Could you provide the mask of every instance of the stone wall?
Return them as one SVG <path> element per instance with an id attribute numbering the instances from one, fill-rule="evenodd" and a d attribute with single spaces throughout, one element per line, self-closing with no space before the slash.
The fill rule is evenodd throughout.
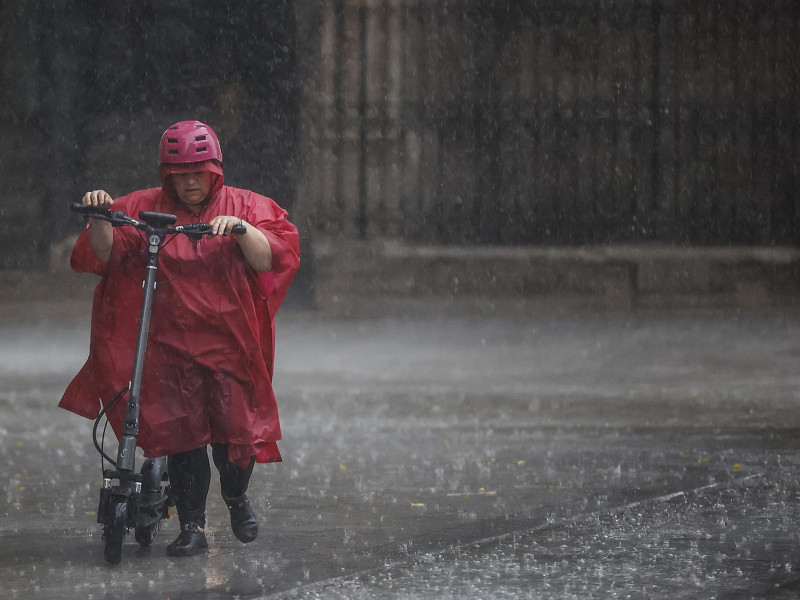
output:
<path id="1" fill-rule="evenodd" d="M 594 311 L 599 313 L 616 312 L 709 310 L 716 311 L 791 311 L 800 310 L 800 250 L 792 247 L 680 247 L 664 245 L 559 247 L 474 245 L 468 246 L 414 245 L 396 241 L 366 241 L 319 238 L 302 258 L 313 296 L 296 287 L 283 305 L 286 311 L 315 311 L 328 316 L 342 317 L 424 313 L 549 314 Z M 97 276 L 70 272 L 68 262 L 73 240 L 69 238 L 51 247 L 48 270 L 31 272 L 0 270 L 0 305 L 6 310 L 24 311 L 42 317 L 88 315 Z"/>
<path id="2" fill-rule="evenodd" d="M 472 311 L 491 314 L 586 311 L 617 311 L 709 309 L 718 310 L 795 310 L 800 307 L 800 251 L 794 248 L 673 247 L 664 245 L 579 247 L 416 246 L 395 242 L 346 242 L 330 239 L 315 244 L 315 298 L 318 309 L 325 314 L 346 315 L 439 311 Z"/>

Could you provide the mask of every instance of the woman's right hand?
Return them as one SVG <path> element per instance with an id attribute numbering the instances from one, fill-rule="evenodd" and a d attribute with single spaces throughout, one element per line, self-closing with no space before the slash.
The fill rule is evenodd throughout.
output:
<path id="1" fill-rule="evenodd" d="M 82 199 L 82 205 L 103 208 L 110 208 L 114 202 L 113 198 L 104 190 L 97 190 L 86 192 Z"/>
<path id="2" fill-rule="evenodd" d="M 113 229 L 110 223 L 102 219 L 90 218 L 89 223 L 90 227 L 89 232 L 90 244 L 94 253 L 100 261 L 107 264 L 110 257 L 113 243 Z M 114 201 L 110 194 L 103 190 L 94 190 L 86 193 L 82 199 L 82 205 L 108 209 L 113 205 Z"/>

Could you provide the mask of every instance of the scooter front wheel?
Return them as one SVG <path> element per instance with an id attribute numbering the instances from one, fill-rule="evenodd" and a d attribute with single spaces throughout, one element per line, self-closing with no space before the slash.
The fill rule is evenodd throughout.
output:
<path id="1" fill-rule="evenodd" d="M 159 521 L 158 521 L 142 526 L 137 526 L 134 531 L 136 542 L 143 548 L 149 547 L 153 540 L 159 527 Z"/>
<path id="2" fill-rule="evenodd" d="M 105 542 L 104 553 L 104 557 L 107 562 L 111 564 L 119 564 L 121 561 L 123 544 L 127 529 L 127 500 L 119 500 L 113 501 L 109 507 L 110 511 L 109 518 L 104 527 L 103 537 Z"/>

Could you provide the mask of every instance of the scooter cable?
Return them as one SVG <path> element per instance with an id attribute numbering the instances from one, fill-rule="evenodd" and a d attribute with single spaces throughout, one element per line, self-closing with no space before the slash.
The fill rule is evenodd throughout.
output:
<path id="1" fill-rule="evenodd" d="M 118 392 L 107 404 L 103 406 L 95 420 L 93 428 L 93 441 L 95 447 L 101 456 L 101 471 L 102 469 L 102 459 L 104 459 L 117 468 L 117 463 L 104 452 L 104 447 L 98 442 L 97 435 L 97 431 L 100 421 L 107 411 L 109 409 L 117 402 L 122 395 L 128 391 L 129 387 L 126 386 Z M 103 433 L 103 442 L 104 444 L 105 432 L 109 422 L 107 417 Z"/>

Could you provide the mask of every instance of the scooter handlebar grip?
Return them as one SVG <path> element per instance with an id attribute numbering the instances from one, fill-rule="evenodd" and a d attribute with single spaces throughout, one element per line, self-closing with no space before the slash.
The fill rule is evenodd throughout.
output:
<path id="1" fill-rule="evenodd" d="M 98 207 L 90 206 L 85 206 L 80 203 L 72 203 L 71 208 L 72 211 L 75 212 L 87 214 L 96 214 L 99 212 L 108 212 L 103 209 L 98 209 Z"/>
<path id="2" fill-rule="evenodd" d="M 246 230 L 246 226 L 242 225 L 237 225 L 232 228 L 231 232 L 234 234 L 239 234 L 237 235 L 245 234 L 247 229 Z"/>

